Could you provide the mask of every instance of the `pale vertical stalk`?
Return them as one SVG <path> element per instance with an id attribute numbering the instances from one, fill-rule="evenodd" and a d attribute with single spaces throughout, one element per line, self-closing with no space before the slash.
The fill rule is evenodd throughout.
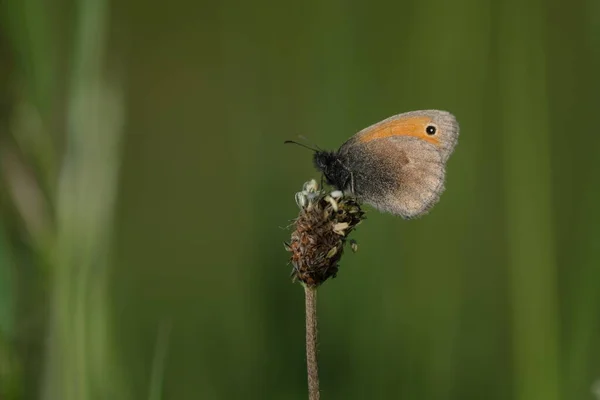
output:
<path id="1" fill-rule="evenodd" d="M 306 285 L 304 286 L 305 292 L 306 324 L 306 343 L 307 365 L 307 372 L 309 395 L 309 400 L 316 400 L 320 399 L 319 377 L 318 368 L 317 348 L 318 344 L 317 319 L 317 288 Z"/>
<path id="2" fill-rule="evenodd" d="M 159 327 L 155 344 L 150 380 L 150 385 L 148 397 L 148 400 L 159 400 L 162 398 L 164 373 L 171 329 L 171 322 L 163 321 Z"/>
<path id="3" fill-rule="evenodd" d="M 499 84 L 502 106 L 499 118 L 504 144 L 504 167 L 507 216 L 508 253 L 510 280 L 510 295 L 513 323 L 512 336 L 516 400 L 529 400 L 533 399 L 558 400 L 560 396 L 557 279 L 552 216 L 548 110 L 547 101 L 544 45 L 545 41 L 544 6 L 539 0 L 525 1 L 509 0 L 500 4 L 499 35 Z"/>
<path id="4" fill-rule="evenodd" d="M 295 193 L 295 200 L 300 209 L 298 216 L 294 222 L 295 229 L 292 233 L 290 242 L 285 244 L 285 249 L 291 253 L 290 261 L 293 266 L 292 277 L 303 284 L 305 291 L 307 371 L 309 394 L 309 400 L 316 400 L 320 399 L 317 354 L 317 288 L 328 279 L 336 276 L 339 270 L 339 264 L 348 236 L 364 218 L 364 213 L 355 199 L 347 196 L 330 196 L 328 192 L 320 189 L 316 181 L 312 180 L 305 183 L 301 192 Z"/>
<path id="5" fill-rule="evenodd" d="M 117 184 L 119 161 L 119 142 L 123 120 L 123 101 L 118 86 L 106 77 L 105 53 L 108 19 L 108 4 L 106 0 L 79 0 L 78 11 L 67 103 L 67 124 L 66 149 L 60 175 L 56 201 L 57 223 L 56 243 L 53 255 L 53 278 L 50 331 L 42 397 L 47 400 L 85 400 L 93 398 L 113 398 L 124 395 L 115 380 L 115 366 L 110 359 L 107 273 L 111 227 Z"/>

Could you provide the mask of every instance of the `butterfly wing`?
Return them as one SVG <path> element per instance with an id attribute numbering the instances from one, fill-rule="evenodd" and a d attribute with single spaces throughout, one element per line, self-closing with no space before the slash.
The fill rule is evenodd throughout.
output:
<path id="1" fill-rule="evenodd" d="M 407 136 L 416 138 L 433 145 L 438 149 L 444 162 L 448 159 L 458 141 L 459 127 L 457 120 L 451 113 L 439 110 L 421 110 L 403 113 L 393 116 L 370 126 L 362 130 L 350 138 L 344 145 L 350 145 L 358 143 L 365 143 L 373 140 L 399 136 Z M 434 134 L 428 133 L 428 128 L 434 128 Z"/>
<path id="2" fill-rule="evenodd" d="M 445 171 L 445 163 L 439 149 L 436 145 L 411 136 L 389 136 L 373 139 L 367 142 L 361 142 L 355 141 L 341 148 L 340 152 L 345 155 L 348 169 L 352 172 L 354 193 L 361 200 L 372 205 L 380 210 L 401 216 L 407 219 L 413 218 L 426 213 L 438 200 L 444 189 Z"/>

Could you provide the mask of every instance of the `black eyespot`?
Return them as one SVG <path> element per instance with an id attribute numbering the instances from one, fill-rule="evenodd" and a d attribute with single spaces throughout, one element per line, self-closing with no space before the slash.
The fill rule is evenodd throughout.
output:
<path id="1" fill-rule="evenodd" d="M 428 125 L 426 128 L 426 133 L 429 135 L 433 135 L 435 134 L 437 130 L 435 126 L 431 125 Z"/>

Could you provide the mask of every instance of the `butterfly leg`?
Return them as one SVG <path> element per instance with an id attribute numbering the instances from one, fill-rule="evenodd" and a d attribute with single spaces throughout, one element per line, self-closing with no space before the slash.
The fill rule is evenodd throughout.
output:
<path id="1" fill-rule="evenodd" d="M 350 188 L 353 195 L 355 194 L 354 187 L 354 176 L 353 171 L 348 168 L 343 162 L 338 159 L 339 160 L 336 160 L 349 175 L 350 183 Z M 345 175 L 343 181 L 343 187 L 340 187 L 337 189 L 344 190 L 347 185 L 348 181 L 348 175 Z"/>

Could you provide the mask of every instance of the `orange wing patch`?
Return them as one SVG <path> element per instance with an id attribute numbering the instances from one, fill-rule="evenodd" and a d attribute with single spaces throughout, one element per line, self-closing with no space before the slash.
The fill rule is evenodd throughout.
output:
<path id="1" fill-rule="evenodd" d="M 439 145 L 440 143 L 438 137 L 427 135 L 425 131 L 428 123 L 432 123 L 430 117 L 420 116 L 417 117 L 408 117 L 386 120 L 376 124 L 364 130 L 357 135 L 357 141 L 365 143 L 377 139 L 395 136 L 412 136 L 426 141 L 435 145 Z"/>

